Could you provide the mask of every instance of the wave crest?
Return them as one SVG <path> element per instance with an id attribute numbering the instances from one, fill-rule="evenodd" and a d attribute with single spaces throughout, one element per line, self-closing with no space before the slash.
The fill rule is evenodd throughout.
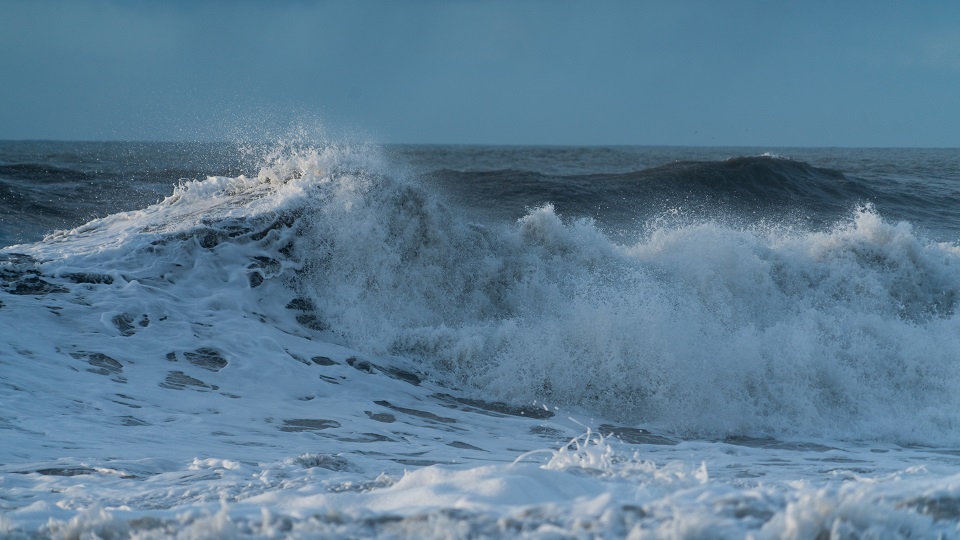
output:
<path id="1" fill-rule="evenodd" d="M 654 224 L 628 241 L 614 241 L 590 219 L 565 220 L 550 203 L 530 209 L 511 227 L 482 226 L 471 222 L 456 208 L 442 203 L 368 148 L 330 147 L 282 151 L 270 156 L 256 177 L 216 177 L 184 184 L 161 203 L 136 212 L 114 215 L 47 239 L 33 248 L 40 260 L 69 259 L 71 266 L 127 266 L 136 277 L 183 281 L 203 273 L 222 273 L 239 298 L 268 282 L 276 283 L 300 313 L 301 330 L 370 354 L 411 358 L 438 381 L 474 389 L 502 400 L 575 406 L 634 423 L 647 423 L 687 435 L 815 436 L 921 442 L 960 440 L 960 379 L 956 366 L 960 324 L 957 314 L 960 250 L 928 241 L 907 223 L 889 223 L 867 205 L 819 233 L 767 223 L 736 227 L 719 220 L 678 220 Z M 722 167 L 790 168 L 840 181 L 843 177 L 773 157 L 729 161 Z M 264 324 L 275 324 L 284 317 L 267 313 Z M 157 265 L 159 256 L 180 262 Z"/>

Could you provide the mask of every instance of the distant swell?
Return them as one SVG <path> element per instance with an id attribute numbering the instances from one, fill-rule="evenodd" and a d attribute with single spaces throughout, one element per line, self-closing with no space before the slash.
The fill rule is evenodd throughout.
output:
<path id="1" fill-rule="evenodd" d="M 433 179 L 452 189 L 465 201 L 487 200 L 496 213 L 518 217 L 528 208 L 549 202 L 565 215 L 594 217 L 605 224 L 642 220 L 667 210 L 679 209 L 705 217 L 738 214 L 762 218 L 781 217 L 785 213 L 797 213 L 814 222 L 823 223 L 835 220 L 855 204 L 880 199 L 883 195 L 862 181 L 835 170 L 815 167 L 803 162 L 769 156 L 734 157 L 723 161 L 679 161 L 629 173 L 577 175 L 550 175 L 521 170 L 471 171 L 440 170 L 433 173 Z"/>
<path id="2" fill-rule="evenodd" d="M 87 173 L 82 171 L 42 164 L 26 163 L 17 163 L 13 164 L 0 165 L 0 178 L 4 178 L 21 181 L 49 183 L 50 182 L 81 182 L 90 180 L 94 177 Z"/>
<path id="3" fill-rule="evenodd" d="M 706 193 L 717 198 L 761 205 L 789 201 L 838 205 L 857 198 L 867 198 L 873 195 L 864 185 L 849 179 L 840 171 L 815 167 L 803 162 L 767 156 L 739 157 L 717 162 L 692 161 L 670 163 L 628 175 L 634 181 L 655 184 L 663 189 Z"/>

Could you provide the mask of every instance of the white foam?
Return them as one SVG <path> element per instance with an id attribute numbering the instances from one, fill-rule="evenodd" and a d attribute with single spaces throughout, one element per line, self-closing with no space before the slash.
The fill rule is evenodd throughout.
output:
<path id="1" fill-rule="evenodd" d="M 445 376 L 506 399 L 582 405 L 622 420 L 658 423 L 679 433 L 717 436 L 732 433 L 760 436 L 821 436 L 931 443 L 958 442 L 956 407 L 957 296 L 960 284 L 955 250 L 925 240 L 904 223 L 888 224 L 871 208 L 862 208 L 827 232 L 786 230 L 775 225 L 744 228 L 713 222 L 654 227 L 631 246 L 612 242 L 590 220 L 562 220 L 549 205 L 532 210 L 514 226 L 504 231 L 471 226 L 413 186 L 390 178 L 345 175 L 333 178 L 316 196 L 323 203 L 311 209 L 307 270 L 298 287 L 315 301 L 339 340 L 363 351 L 416 358 Z"/>
<path id="2" fill-rule="evenodd" d="M 960 461 L 953 452 L 896 443 L 956 444 L 957 248 L 928 242 L 905 224 L 890 224 L 868 207 L 826 232 L 734 227 L 712 222 L 652 228 L 630 245 L 615 244 L 591 221 L 562 219 L 550 205 L 531 210 L 519 223 L 500 230 L 468 224 L 367 152 L 333 148 L 276 155 L 258 177 L 218 178 L 186 184 L 160 204 L 52 235 L 41 243 L 8 249 L 0 311 L 0 431 L 0 534 L 61 537 L 362 536 L 608 536 L 663 537 L 960 536 Z M 65 292 L 15 296 L 7 284 L 32 280 L 32 273 Z M 41 263 L 9 258 L 10 251 L 28 253 Z"/>

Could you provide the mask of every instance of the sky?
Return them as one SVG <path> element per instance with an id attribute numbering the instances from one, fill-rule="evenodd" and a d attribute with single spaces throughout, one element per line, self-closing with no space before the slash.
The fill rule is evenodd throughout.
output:
<path id="1" fill-rule="evenodd" d="M 7 0 L 0 2 L 0 139 L 111 140 L 225 140 L 278 136 L 291 129 L 384 143 L 600 145 L 960 147 L 960 1 L 895 2 L 617 1 L 515 0 L 273 1 Z"/>

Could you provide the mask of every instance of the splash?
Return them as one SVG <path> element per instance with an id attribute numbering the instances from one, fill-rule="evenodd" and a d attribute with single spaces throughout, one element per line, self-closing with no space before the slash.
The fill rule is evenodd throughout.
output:
<path id="1" fill-rule="evenodd" d="M 580 407 L 623 421 L 655 425 L 686 436 L 827 437 L 933 443 L 960 441 L 960 379 L 956 359 L 960 344 L 958 249 L 929 241 L 906 223 L 888 223 L 873 207 L 861 206 L 826 230 L 810 231 L 769 222 L 745 226 L 714 220 L 654 222 L 632 239 L 614 241 L 591 218 L 565 219 L 549 204 L 531 209 L 513 225 L 478 225 L 425 190 L 417 179 L 368 147 L 293 145 L 269 152 L 257 176 L 217 177 L 185 183 L 161 203 L 139 211 L 116 214 L 52 236 L 32 249 L 39 260 L 64 260 L 62 272 L 81 272 L 105 266 L 147 283 L 158 267 L 168 268 L 164 278 L 214 283 L 216 276 L 228 276 L 243 309 L 261 310 L 253 290 L 268 282 L 281 289 L 299 313 L 300 331 L 371 355 L 411 362 L 434 381 L 512 402 L 543 402 Z"/>

